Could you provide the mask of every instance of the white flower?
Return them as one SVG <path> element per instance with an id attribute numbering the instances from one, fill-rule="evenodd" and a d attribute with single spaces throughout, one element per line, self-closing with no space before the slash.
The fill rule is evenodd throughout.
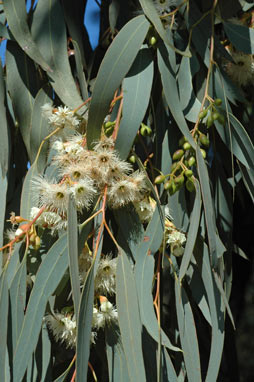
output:
<path id="1" fill-rule="evenodd" d="M 79 125 L 79 121 L 78 120 L 74 115 L 73 111 L 71 110 L 66 106 L 62 107 L 61 106 L 56 109 L 56 111 L 54 110 L 52 114 L 48 119 L 50 124 L 56 126 L 54 127 L 69 128 L 75 128 Z"/>
<path id="2" fill-rule="evenodd" d="M 52 183 L 47 180 L 41 176 L 38 176 L 33 179 L 32 184 L 33 191 L 37 194 L 39 193 L 39 207 L 45 206 L 52 211 L 61 214 L 66 212 L 68 204 L 68 199 L 69 191 L 64 183 L 60 184 L 55 184 L 52 180 Z"/>
<path id="3" fill-rule="evenodd" d="M 38 218 L 35 223 L 36 225 L 41 226 L 47 228 L 51 228 L 54 230 L 58 230 L 67 228 L 67 220 L 63 219 L 63 217 L 54 212 L 48 211 L 43 211 L 43 212 Z M 30 219 L 32 220 L 36 217 L 40 210 L 40 209 L 36 207 L 32 207 L 30 214 Z"/>
<path id="4" fill-rule="evenodd" d="M 254 82 L 254 57 L 251 55 L 245 54 L 241 52 L 230 51 L 230 53 L 234 62 L 230 62 L 228 61 L 224 63 L 224 66 L 227 73 L 231 78 L 233 82 L 234 82 L 241 86 L 245 86 Z"/>
<path id="5" fill-rule="evenodd" d="M 80 180 L 70 188 L 70 192 L 73 196 L 75 200 L 76 207 L 79 209 L 85 208 L 89 208 L 93 199 L 97 192 L 97 191 L 93 185 L 93 181 L 90 178 L 86 177 Z"/>
<path id="6" fill-rule="evenodd" d="M 95 306 L 93 309 L 93 315 L 92 326 L 97 329 L 104 328 L 106 324 L 107 325 L 111 325 L 112 323 L 116 323 L 118 319 L 118 314 L 116 308 L 107 300 L 102 302 L 99 311 Z"/>
<path id="7" fill-rule="evenodd" d="M 109 255 L 110 256 L 106 256 L 100 260 L 97 271 L 95 279 L 95 283 L 94 287 L 97 294 L 101 294 L 102 295 L 107 294 L 111 294 L 115 293 L 115 286 L 116 264 L 116 259 L 111 259 L 113 258 Z"/>
<path id="8" fill-rule="evenodd" d="M 185 234 L 182 233 L 175 229 L 167 229 L 165 235 L 166 243 L 170 245 L 171 252 L 176 256 L 182 256 L 184 252 L 183 244 L 186 242 L 186 238 Z"/>
<path id="9" fill-rule="evenodd" d="M 126 178 L 113 183 L 109 189 L 108 195 L 109 197 L 109 202 L 112 208 L 118 208 L 123 206 L 131 202 L 135 202 L 138 198 L 139 194 L 139 191 L 137 185 L 126 177 Z"/>
<path id="10" fill-rule="evenodd" d="M 52 150 L 53 149 L 60 153 L 64 153 L 65 151 L 64 143 L 63 143 L 62 139 L 58 139 L 53 142 L 51 148 L 52 146 Z"/>
<path id="11" fill-rule="evenodd" d="M 73 315 L 72 319 L 69 315 L 64 315 L 59 313 L 55 313 L 53 317 L 53 315 L 46 315 L 44 319 L 47 325 L 52 332 L 56 341 L 65 342 L 68 349 L 68 347 L 74 348 L 76 344 L 76 321 Z"/>
<path id="12" fill-rule="evenodd" d="M 48 119 L 52 116 L 53 112 L 53 108 L 51 104 L 49 103 L 44 104 L 41 108 L 42 112 L 42 114 L 43 116 Z"/>
<path id="13" fill-rule="evenodd" d="M 110 137 L 105 137 L 105 138 L 101 140 L 96 142 L 93 147 L 94 151 L 100 152 L 101 150 L 103 151 L 112 150 L 114 147 L 114 140 Z"/>
<path id="14" fill-rule="evenodd" d="M 154 0 L 154 4 L 157 11 L 159 15 L 163 15 L 165 13 L 169 13 L 171 11 L 171 7 L 176 5 L 176 1 L 172 0 Z"/>
<path id="15" fill-rule="evenodd" d="M 134 206 L 136 211 L 137 212 L 142 223 L 146 223 L 150 221 L 153 215 L 155 208 L 156 204 L 155 200 L 150 197 L 148 198 L 146 198 L 140 201 L 134 202 Z"/>

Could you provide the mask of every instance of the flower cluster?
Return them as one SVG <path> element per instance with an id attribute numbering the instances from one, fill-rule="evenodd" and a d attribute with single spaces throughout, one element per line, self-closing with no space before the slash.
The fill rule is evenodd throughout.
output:
<path id="1" fill-rule="evenodd" d="M 107 204 L 111 209 L 120 208 L 130 203 L 137 203 L 142 201 L 147 196 L 148 192 L 145 176 L 142 172 L 138 171 L 133 172 L 131 164 L 120 159 L 117 153 L 114 149 L 114 143 L 113 139 L 105 137 L 100 141 L 96 143 L 93 150 L 88 150 L 85 144 L 86 140 L 85 136 L 77 133 L 69 137 L 58 136 L 52 143 L 52 148 L 55 153 L 53 161 L 58 169 L 58 179 L 50 179 L 45 176 L 38 176 L 33 179 L 33 191 L 37 201 L 37 207 L 34 207 L 31 212 L 31 220 L 42 206 L 47 207 L 36 223 L 37 224 L 54 230 L 58 230 L 66 228 L 68 200 L 72 197 L 79 212 L 85 209 L 89 209 L 97 196 L 101 195 L 107 186 Z M 70 127 L 74 128 L 78 126 L 79 121 L 67 107 L 60 107 L 54 110 L 49 104 L 43 105 L 43 113 L 48 119 L 49 123 L 55 127 Z"/>
<path id="2" fill-rule="evenodd" d="M 165 222 L 165 231 L 164 233 L 165 237 L 165 241 L 170 247 L 171 252 L 174 256 L 178 257 L 183 255 L 184 251 L 184 249 L 183 245 L 184 245 L 186 241 L 186 237 L 184 233 L 182 233 L 178 230 L 176 228 L 172 222 L 168 219 L 166 217 Z"/>

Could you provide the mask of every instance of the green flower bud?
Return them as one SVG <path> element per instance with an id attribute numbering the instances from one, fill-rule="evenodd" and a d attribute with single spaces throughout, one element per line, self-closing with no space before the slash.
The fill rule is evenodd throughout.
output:
<path id="1" fill-rule="evenodd" d="M 129 162 L 133 164 L 136 162 L 136 158 L 135 155 L 131 155 L 128 159 Z"/>
<path id="2" fill-rule="evenodd" d="M 206 151 L 204 149 L 200 149 L 202 155 L 205 160 L 206 157 Z"/>
<path id="3" fill-rule="evenodd" d="M 189 169 L 187 171 L 186 169 L 184 173 L 187 178 L 188 178 L 192 177 L 193 173 L 193 171 Z"/>
<path id="4" fill-rule="evenodd" d="M 208 117 L 206 122 L 207 128 L 209 128 L 213 125 L 214 121 L 213 116 L 211 113 Z"/>
<path id="5" fill-rule="evenodd" d="M 219 98 L 218 98 L 214 100 L 215 105 L 217 106 L 221 106 L 222 102 L 223 101 Z"/>
<path id="6" fill-rule="evenodd" d="M 205 109 L 203 110 L 199 113 L 199 117 L 201 120 L 205 118 L 207 115 L 208 111 L 209 110 Z"/>
<path id="7" fill-rule="evenodd" d="M 141 122 L 141 127 L 140 132 L 142 136 L 150 136 L 152 132 L 152 129 L 144 124 L 142 123 Z"/>
<path id="8" fill-rule="evenodd" d="M 190 167 L 196 164 L 196 160 L 194 156 L 193 156 L 189 158 L 188 162 L 188 166 Z"/>
<path id="9" fill-rule="evenodd" d="M 186 182 L 185 184 L 186 188 L 189 192 L 193 192 L 195 190 L 195 186 L 193 181 L 189 178 Z"/>
<path id="10" fill-rule="evenodd" d="M 153 36 L 151 37 L 149 42 L 151 46 L 154 46 L 157 42 L 157 41 L 156 37 Z"/>
<path id="11" fill-rule="evenodd" d="M 37 236 L 35 238 L 35 244 L 34 242 L 33 247 L 36 251 L 37 250 L 40 248 L 41 242 L 40 238 L 41 237 Z"/>
<path id="12" fill-rule="evenodd" d="M 181 149 L 177 150 L 173 155 L 173 159 L 174 161 L 179 160 L 181 159 L 184 154 L 184 151 Z"/>
<path id="13" fill-rule="evenodd" d="M 168 191 L 170 195 L 173 195 L 177 190 L 177 188 L 174 182 L 175 181 L 169 180 L 171 181 L 167 181 L 164 185 L 164 189 Z"/>
<path id="14" fill-rule="evenodd" d="M 217 111 L 212 114 L 213 118 L 214 121 L 219 119 L 220 115 L 220 113 L 218 113 Z"/>
<path id="15" fill-rule="evenodd" d="M 190 149 L 191 147 L 190 143 L 189 142 L 185 142 L 183 145 L 183 149 L 186 151 Z"/>
<path id="16" fill-rule="evenodd" d="M 156 177 L 154 181 L 155 184 L 160 184 L 164 182 L 166 178 L 164 175 L 160 175 Z"/>
<path id="17" fill-rule="evenodd" d="M 107 129 L 113 126 L 114 128 L 115 124 L 115 121 L 111 122 L 112 121 L 109 121 L 104 124 L 104 128 Z"/>
<path id="18" fill-rule="evenodd" d="M 184 180 L 185 180 L 183 175 L 180 175 L 174 179 L 175 184 L 179 187 L 181 187 L 184 182 Z"/>
<path id="19" fill-rule="evenodd" d="M 178 165 L 178 163 L 174 162 L 173 164 L 172 162 L 171 171 L 171 172 L 175 170 Z"/>
<path id="20" fill-rule="evenodd" d="M 209 147 L 210 143 L 209 139 L 203 134 L 201 134 L 199 138 L 201 144 L 207 147 Z"/>
<path id="21" fill-rule="evenodd" d="M 225 125 L 226 120 L 225 119 L 224 115 L 222 114 L 220 114 L 218 118 L 218 122 L 222 125 Z"/>
<path id="22" fill-rule="evenodd" d="M 182 136 L 179 141 L 179 146 L 183 146 L 184 143 L 188 141 L 187 140 L 185 136 Z"/>

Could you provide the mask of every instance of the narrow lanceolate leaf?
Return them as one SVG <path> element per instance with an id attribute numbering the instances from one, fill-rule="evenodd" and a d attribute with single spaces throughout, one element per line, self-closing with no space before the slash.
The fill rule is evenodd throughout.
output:
<path id="1" fill-rule="evenodd" d="M 106 348 L 108 367 L 109 373 L 109 382 L 117 381 L 121 382 L 130 381 L 126 359 L 121 341 L 121 336 L 118 329 L 114 326 L 110 326 L 105 328 L 105 332 Z"/>
<path id="2" fill-rule="evenodd" d="M 201 211 L 201 196 L 199 183 L 196 180 L 195 184 L 196 188 L 196 193 L 194 205 L 191 216 L 189 228 L 187 236 L 187 241 L 185 247 L 185 249 L 180 268 L 179 278 L 181 282 L 183 277 L 184 277 L 189 265 L 192 255 L 193 249 L 195 244 L 198 231 Z"/>
<path id="3" fill-rule="evenodd" d="M 195 95 L 192 82 L 193 77 L 198 70 L 199 66 L 196 56 L 190 57 L 192 58 L 183 57 L 181 63 L 178 74 L 178 79 L 180 98 L 182 109 L 186 119 L 190 121 L 195 123 L 198 117 L 198 115 L 201 109 L 201 103 Z"/>
<path id="4" fill-rule="evenodd" d="M 7 89 L 11 99 L 16 122 L 21 132 L 28 154 L 30 156 L 30 140 L 31 118 L 33 109 L 34 99 L 40 88 L 42 82 L 35 64 L 20 48 L 14 41 L 7 41 L 6 61 Z"/>
<path id="5" fill-rule="evenodd" d="M 74 305 L 74 310 L 77 318 L 78 309 L 80 298 L 80 289 L 78 259 L 78 232 L 77 217 L 77 213 L 74 201 L 72 197 L 69 197 L 68 208 L 67 217 L 68 215 L 68 227 L 67 231 L 68 243 L 68 249 L 69 265 L 70 277 L 72 289 L 72 294 Z"/>
<path id="6" fill-rule="evenodd" d="M 177 84 L 176 79 L 176 74 L 175 53 L 173 50 L 167 47 L 161 42 L 159 45 L 158 54 L 158 64 L 161 77 L 166 100 L 169 108 L 178 126 L 182 133 L 188 140 L 193 147 L 197 146 L 191 135 L 182 110 L 179 97 Z"/>
<path id="7" fill-rule="evenodd" d="M 74 47 L 75 53 L 75 60 L 77 72 L 78 81 L 82 97 L 83 100 L 86 100 L 88 97 L 88 93 L 87 84 L 84 72 L 84 68 L 83 66 L 81 53 L 80 48 L 78 44 L 75 40 L 72 40 L 72 43 Z"/>
<path id="8" fill-rule="evenodd" d="M 39 196 L 35 194 L 33 190 L 32 183 L 35 176 L 38 175 L 38 171 L 36 163 L 32 165 L 28 171 L 24 181 L 21 198 L 21 209 L 20 214 L 23 218 L 28 219 L 30 219 L 30 216 L 31 208 L 36 205 L 36 198 Z"/>
<path id="9" fill-rule="evenodd" d="M 214 212 L 214 208 L 209 181 L 208 171 L 200 150 L 198 146 L 196 153 L 198 173 L 201 187 L 202 197 L 204 207 L 206 224 L 207 232 L 208 236 L 209 248 L 213 266 L 216 267 L 217 263 L 216 237 L 216 229 Z"/>
<path id="10" fill-rule="evenodd" d="M 196 382 L 201 381 L 201 375 L 200 360 L 198 343 L 196 330 L 195 323 L 190 303 L 188 297 L 180 283 L 176 279 L 175 286 L 176 304 L 177 318 L 179 329 L 181 342 L 185 363 L 188 379 L 189 382 Z"/>
<path id="11" fill-rule="evenodd" d="M 247 54 L 254 54 L 254 31 L 253 29 L 243 25 L 237 24 L 233 24 L 228 22 L 224 22 L 223 25 L 226 33 L 230 41 L 234 46 L 236 49 Z"/>
<path id="12" fill-rule="evenodd" d="M 160 342 L 169 349 L 175 351 L 181 351 L 178 347 L 173 346 L 169 339 L 162 329 L 159 326 L 156 316 L 154 308 L 152 292 L 152 288 L 154 276 L 154 260 L 153 256 L 145 253 L 143 255 L 139 254 L 136 264 L 135 269 L 135 278 L 137 287 L 138 299 L 142 324 L 146 327 L 146 329 L 151 336 L 160 346 Z"/>
<path id="13" fill-rule="evenodd" d="M 165 382 L 169 382 L 167 381 L 173 382 L 177 382 L 178 380 L 175 370 L 170 357 L 165 347 L 163 347 L 162 350 L 162 381 Z"/>
<path id="14" fill-rule="evenodd" d="M 188 49 L 184 52 L 181 51 L 175 48 L 170 38 L 168 33 L 170 29 L 165 29 L 159 16 L 157 11 L 156 10 L 153 0 L 139 0 L 140 3 L 145 14 L 154 26 L 160 36 L 165 43 L 172 49 L 176 52 L 182 55 L 189 57 L 191 57 L 191 53 Z"/>
<path id="15" fill-rule="evenodd" d="M 42 55 L 37 45 L 34 41 L 30 32 L 27 20 L 26 4 L 23 2 L 12 0 L 4 0 L 4 12 L 6 16 L 9 27 L 11 32 L 20 46 L 28 56 L 38 64 L 46 71 L 50 71 L 52 70 Z"/>
<path id="16" fill-rule="evenodd" d="M 224 343 L 224 338 L 225 330 L 224 332 L 225 307 L 220 293 L 213 279 L 210 262 L 208 250 L 206 244 L 200 241 L 195 249 L 195 256 L 207 295 L 210 310 L 211 318 L 212 332 L 210 354 L 206 378 L 206 382 L 212 382 L 217 379 L 221 361 Z"/>
<path id="17" fill-rule="evenodd" d="M 243 126 L 234 116 L 229 114 L 231 122 L 230 127 L 226 126 L 222 126 L 217 120 L 215 123 L 216 129 L 222 140 L 227 147 L 235 156 L 247 169 L 254 168 L 254 161 L 253 156 L 254 154 L 253 145 L 246 131 Z"/>
<path id="18" fill-rule="evenodd" d="M 107 113 L 114 94 L 114 93 L 120 85 L 123 79 L 128 72 L 141 46 L 148 31 L 149 24 L 144 15 L 141 15 L 132 19 L 122 28 L 107 51 L 100 67 L 96 80 L 93 92 L 91 104 L 89 112 L 89 117 L 87 129 L 87 139 L 88 147 L 91 148 L 94 141 L 98 140 L 100 137 L 102 124 Z"/>
<path id="19" fill-rule="evenodd" d="M 34 12 L 32 21 L 31 32 L 35 41 L 43 55 L 52 68 L 52 72 L 48 73 L 51 79 L 51 84 L 62 102 L 71 108 L 75 108 L 81 104 L 82 100 L 79 93 L 71 72 L 67 50 L 67 41 L 66 28 L 61 3 L 57 0 L 46 0 L 42 1 L 39 1 Z"/>
<path id="20" fill-rule="evenodd" d="M 1 311 L 0 318 L 0 326 L 1 330 L 0 339 L 0 380 L 4 382 L 8 382 L 5 371 L 6 369 L 6 361 L 7 339 L 7 333 L 8 311 L 8 285 L 6 280 L 5 273 L 3 273 L 0 279 L 0 313 Z"/>
<path id="21" fill-rule="evenodd" d="M 142 329 L 140 319 L 137 295 L 134 276 L 129 262 L 127 256 L 122 252 L 118 257 L 116 280 L 116 297 L 118 313 L 118 317 L 124 351 L 126 357 L 127 365 L 130 377 L 130 381 L 146 382 L 146 378 L 142 353 L 141 335 Z"/>
<path id="22" fill-rule="evenodd" d="M 77 359 L 76 363 L 77 371 L 77 382 L 87 382 L 87 376 L 88 364 L 90 352 L 91 331 L 92 323 L 93 311 L 94 289 L 94 263 L 93 263 L 87 275 L 83 289 L 80 304 L 78 317 L 77 340 Z"/>
<path id="23" fill-rule="evenodd" d="M 21 381 L 36 345 L 39 335 L 41 329 L 41 325 L 47 302 L 49 297 L 53 293 L 67 269 L 68 265 L 67 234 L 64 234 L 51 248 L 43 260 L 36 276 L 35 282 L 29 300 L 22 328 L 18 341 L 14 356 L 13 367 L 13 381 L 17 382 Z"/>
<path id="24" fill-rule="evenodd" d="M 153 59 L 150 51 L 147 47 L 143 47 L 138 53 L 138 54 L 127 77 L 123 80 L 123 91 L 124 97 L 123 110 L 123 114 L 116 142 L 115 149 L 119 151 L 119 154 L 122 159 L 126 159 L 132 146 L 138 130 L 146 112 L 150 97 L 151 88 L 153 80 Z"/>
<path id="25" fill-rule="evenodd" d="M 6 115 L 5 98 L 5 88 L 3 76 L 3 71 L 1 59 L 0 60 L 0 113 L 1 117 L 0 132 L 1 137 L 0 144 L 0 165 L 2 170 L 1 177 L 1 178 L 5 177 L 8 168 L 9 152 L 8 131 Z"/>
<path id="26" fill-rule="evenodd" d="M 51 97 L 53 92 L 51 86 L 45 85 L 40 89 L 35 98 L 32 113 L 31 119 L 30 142 L 30 161 L 32 165 L 37 155 L 40 146 L 43 140 L 50 132 L 48 123 L 47 118 L 43 117 L 41 108 L 44 104 L 48 103 L 52 103 Z M 42 170 L 46 164 L 49 145 L 49 141 L 45 141 L 42 147 L 38 160 L 37 164 L 39 169 Z"/>

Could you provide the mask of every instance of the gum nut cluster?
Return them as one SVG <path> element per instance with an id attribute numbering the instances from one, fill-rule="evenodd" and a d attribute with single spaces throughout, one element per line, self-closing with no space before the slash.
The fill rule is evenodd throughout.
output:
<path id="1" fill-rule="evenodd" d="M 120 159 L 117 153 L 114 149 L 114 141 L 110 138 L 105 137 L 100 141 L 95 144 L 93 150 L 88 150 L 85 145 L 86 137 L 76 132 L 75 134 L 65 140 L 61 136 L 54 140 L 52 147 L 56 153 L 52 160 L 59 170 L 59 179 L 50 179 L 45 176 L 38 176 L 33 179 L 33 192 L 38 200 L 37 208 L 46 207 L 39 220 L 41 225 L 53 229 L 61 229 L 66 227 L 66 216 L 69 197 L 72 197 L 78 211 L 90 208 L 94 201 L 96 196 L 99 196 L 107 185 L 107 203 L 110 208 L 120 208 L 130 203 L 137 203 L 142 201 L 146 197 L 149 192 L 145 179 L 145 174 L 139 171 L 133 172 L 131 164 Z M 50 123 L 58 124 L 57 119 L 59 117 L 59 124 L 76 127 L 78 120 L 68 108 L 60 108 L 50 116 L 49 106 L 45 105 L 43 111 L 45 116 L 48 112 L 48 119 Z M 31 217 L 35 215 L 35 210 L 31 210 Z"/>

